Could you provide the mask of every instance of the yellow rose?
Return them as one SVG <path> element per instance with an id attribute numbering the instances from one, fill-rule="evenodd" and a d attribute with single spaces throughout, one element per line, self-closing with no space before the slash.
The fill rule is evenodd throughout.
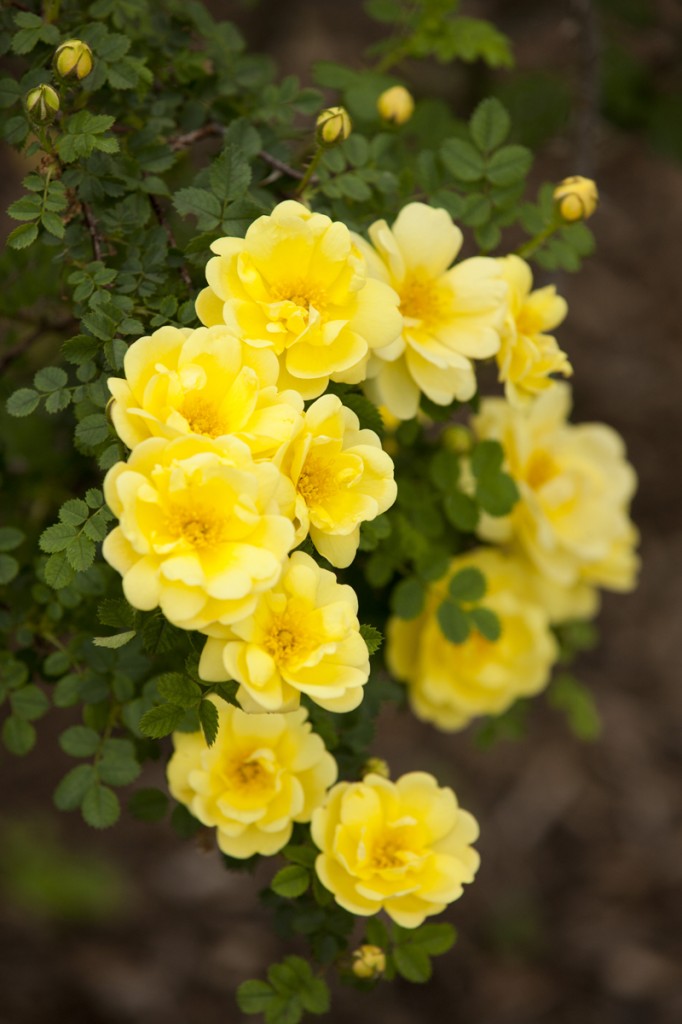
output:
<path id="1" fill-rule="evenodd" d="M 170 794 L 186 807 L 203 825 L 216 828 L 218 847 L 228 856 L 244 859 L 256 854 L 272 855 L 283 848 L 290 839 L 294 822 L 308 822 L 313 812 L 322 802 L 327 790 L 337 779 L 337 766 L 318 735 L 312 731 L 304 708 L 288 714 L 250 715 L 216 698 L 212 698 L 218 709 L 219 723 L 216 742 L 209 748 L 202 733 L 173 733 L 175 751 L 166 768 Z"/>
<path id="2" fill-rule="evenodd" d="M 382 92 L 377 101 L 377 109 L 382 119 L 397 125 L 401 125 L 407 122 L 412 116 L 415 106 L 413 97 L 405 87 L 397 85 Z"/>
<path id="3" fill-rule="evenodd" d="M 407 684 L 410 704 L 417 717 L 430 722 L 446 732 L 464 728 L 475 716 L 501 713 L 518 698 L 535 694 L 547 685 L 558 652 L 546 611 L 529 596 L 522 564 L 494 549 L 480 548 L 452 560 L 447 576 L 431 586 L 423 613 L 414 620 L 391 618 L 388 623 L 386 656 L 389 669 L 397 679 Z M 438 607 L 446 595 L 449 578 L 468 566 L 478 568 L 486 576 L 487 588 L 483 604 L 498 615 L 502 633 L 497 641 L 489 641 L 474 629 L 464 643 L 454 644 L 445 638 L 437 618 Z"/>
<path id="4" fill-rule="evenodd" d="M 200 629 L 213 622 L 227 623 L 245 617 L 255 606 L 258 593 L 277 583 L 285 556 L 293 544 L 294 530 L 290 517 L 294 505 L 291 484 L 272 463 L 254 463 L 246 444 L 234 438 L 224 438 L 219 442 L 193 435 L 171 441 L 154 437 L 136 446 L 127 463 L 118 463 L 109 470 L 104 482 L 105 500 L 121 524 L 104 539 L 103 556 L 122 576 L 125 597 L 134 608 L 149 610 L 159 606 L 169 622 L 186 629 Z"/>
<path id="5" fill-rule="evenodd" d="M 386 957 L 384 952 L 380 947 L 369 944 L 364 944 L 353 951 L 352 966 L 352 970 L 356 977 L 364 979 L 375 979 L 386 971 Z"/>
<path id="6" fill-rule="evenodd" d="M 508 517 L 499 519 L 483 516 L 478 531 L 485 539 L 520 547 L 541 574 L 567 589 L 581 583 L 624 591 L 634 588 L 638 565 L 635 549 L 639 535 L 629 517 L 629 504 L 636 488 L 636 474 L 625 456 L 623 440 L 615 430 L 600 423 L 570 424 L 571 390 L 567 384 L 557 383 L 540 395 L 524 410 L 515 409 L 502 399 L 486 399 L 472 423 L 478 439 L 498 439 L 504 450 L 507 469 L 516 482 L 521 497 Z"/>
<path id="7" fill-rule="evenodd" d="M 482 359 L 495 355 L 500 347 L 500 334 L 506 313 L 507 288 L 497 259 L 476 256 L 450 267 L 462 245 L 462 234 L 445 209 L 436 209 L 414 201 L 403 208 L 391 229 L 385 221 L 375 222 L 368 231 L 373 246 L 356 237 L 356 243 L 366 257 L 370 274 L 392 286 L 399 296 L 404 323 L 402 334 L 393 346 L 376 353 L 368 370 L 370 394 L 400 419 L 408 419 L 416 415 L 421 391 L 439 406 L 471 398 L 477 387 L 472 359 Z"/>
<path id="8" fill-rule="evenodd" d="M 279 204 L 269 216 L 260 217 L 249 227 L 245 238 L 222 238 L 210 246 L 217 255 L 208 262 L 206 273 L 209 287 L 201 292 L 196 303 L 197 314 L 205 325 L 227 324 L 231 331 L 253 347 L 271 349 L 280 359 L 279 389 L 294 387 L 306 400 L 322 394 L 330 380 L 358 383 L 364 379 L 369 353 L 394 343 L 402 324 L 396 293 L 386 284 L 368 277 L 364 260 L 345 225 L 289 199 Z"/>
<path id="9" fill-rule="evenodd" d="M 74 78 L 78 80 L 83 80 L 90 74 L 93 68 L 93 54 L 88 44 L 79 39 L 69 39 L 60 45 L 55 52 L 53 63 L 57 75 L 63 79 Z"/>
<path id="10" fill-rule="evenodd" d="M 298 706 L 302 693 L 327 710 L 341 713 L 354 709 L 362 701 L 363 687 L 369 677 L 369 653 L 359 630 L 357 597 L 352 588 L 338 583 L 334 574 L 319 567 L 311 557 L 302 552 L 293 552 L 279 582 L 274 588 L 260 595 L 253 615 L 224 629 L 207 628 L 210 635 L 204 647 L 199 668 L 200 677 L 208 681 L 235 679 L 242 685 L 237 697 L 247 710 L 253 710 L 244 697 L 251 698 L 257 711 L 279 711 Z"/>
<path id="11" fill-rule="evenodd" d="M 125 379 L 109 378 L 108 386 L 115 399 L 111 412 L 113 423 L 118 434 L 129 448 L 152 436 L 173 438 L 192 433 L 217 438 L 232 434 L 246 442 L 254 456 L 260 459 L 273 458 L 298 427 L 303 406 L 301 396 L 296 391 L 278 392 L 276 385 L 280 365 L 273 352 L 244 345 L 223 326 L 191 330 L 166 326 L 132 343 L 124 359 Z"/>
<path id="12" fill-rule="evenodd" d="M 394 783 L 378 775 L 368 775 L 361 783 L 340 782 L 330 791 L 326 803 L 313 814 L 311 832 L 314 841 L 321 851 L 315 866 L 319 878 L 343 908 L 356 915 L 369 916 L 383 909 L 400 927 L 417 928 L 426 917 L 442 912 L 448 904 L 461 896 L 463 883 L 472 882 L 480 861 L 471 844 L 478 838 L 478 826 L 472 815 L 459 808 L 452 789 L 439 787 L 433 776 L 423 772 L 413 772 L 402 776 Z"/>
<path id="13" fill-rule="evenodd" d="M 394 468 L 391 458 L 382 448 L 378 437 L 372 430 L 360 429 L 358 417 L 334 395 L 324 395 L 310 406 L 305 414 L 303 430 L 297 435 L 287 452 L 282 469 L 291 478 L 296 490 L 296 515 L 300 524 L 296 541 L 301 542 L 308 532 L 317 550 L 334 566 L 346 567 L 353 561 L 359 542 L 360 522 L 371 520 L 388 509 L 395 501 L 397 489 L 393 476 Z"/>
<path id="14" fill-rule="evenodd" d="M 502 333 L 502 345 L 496 357 L 499 369 L 499 380 L 505 383 L 505 395 L 512 404 L 522 404 L 538 393 L 552 386 L 553 381 L 549 374 L 556 373 L 571 376 L 573 371 L 567 356 L 559 347 L 554 337 L 546 333 L 559 325 L 567 314 L 567 305 L 564 299 L 557 295 L 554 285 L 532 291 L 533 278 L 529 265 L 515 254 L 499 259 L 503 278 L 509 286 L 509 309 Z"/>

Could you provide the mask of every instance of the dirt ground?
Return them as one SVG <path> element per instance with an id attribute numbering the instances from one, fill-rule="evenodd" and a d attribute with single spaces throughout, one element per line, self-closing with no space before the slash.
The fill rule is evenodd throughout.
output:
<path id="1" fill-rule="evenodd" d="M 682 692 L 681 679 L 682 533 L 679 459 L 682 364 L 679 226 L 682 221 L 682 168 L 650 152 L 641 140 L 601 123 L 596 148 L 589 142 L 603 201 L 594 225 L 599 249 L 580 274 L 557 281 L 571 308 L 561 339 L 575 366 L 576 419 L 603 419 L 622 432 L 641 481 L 633 515 L 642 533 L 643 574 L 636 594 L 606 597 L 600 621 L 604 636 L 598 650 L 582 658 L 579 675 L 593 690 L 605 723 L 602 739 L 586 746 L 570 736 L 558 714 L 539 705 L 523 742 L 500 741 L 490 752 L 478 750 L 469 733 L 447 738 L 409 718 L 383 717 L 376 751 L 397 770 L 425 768 L 453 787 L 480 821 L 482 866 L 476 882 L 447 913 L 461 935 L 454 951 L 437 961 L 434 979 L 425 989 L 402 982 L 381 986 L 369 997 L 345 989 L 334 992 L 333 1022 L 412 1024 L 437 1017 L 472 1024 L 675 1024 L 682 1019 Z M 56 735 L 65 724 L 63 711 L 57 724 L 40 723 L 41 751 L 18 761 L 2 753 L 2 818 L 10 835 L 22 821 L 41 832 L 47 845 L 109 866 L 119 875 L 115 910 L 75 922 L 39 914 L 6 897 L 0 905 L 0 1024 L 220 1024 L 242 1020 L 233 1000 L 237 984 L 293 949 L 280 944 L 256 898 L 264 876 L 229 875 L 214 854 L 178 839 L 169 828 L 124 821 L 109 833 L 93 833 L 70 816 L 55 817 L 50 807 L 54 783 L 70 765 L 56 750 Z M 277 33 L 279 55 L 287 70 L 321 57 L 346 56 L 354 38 L 325 5 L 298 4 L 260 33 L 263 46 Z M 503 3 L 496 5 L 526 67 L 576 62 L 566 24 L 582 4 L 527 5 L 527 17 Z M 551 179 L 575 171 L 565 137 L 544 152 L 541 171 Z M 142 784 L 158 783 L 158 770 L 150 769 Z M 254 27 L 256 14 L 242 16 Z"/>

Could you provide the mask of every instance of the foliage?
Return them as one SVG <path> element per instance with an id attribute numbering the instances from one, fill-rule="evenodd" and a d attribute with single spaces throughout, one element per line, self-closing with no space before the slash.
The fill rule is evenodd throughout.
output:
<path id="1" fill-rule="evenodd" d="M 510 139 L 511 119 L 499 99 L 484 98 L 465 124 L 426 98 L 400 132 L 381 122 L 375 104 L 380 93 L 398 80 L 388 72 L 406 58 L 512 65 L 509 42 L 493 25 L 459 14 L 457 0 L 368 0 L 366 12 L 392 32 L 367 55 L 377 63 L 363 71 L 324 61 L 313 69 L 316 86 L 335 90 L 354 121 L 353 133 L 338 145 L 317 148 L 313 129 L 324 95 L 291 75 L 279 81 L 269 59 L 251 54 L 233 24 L 215 20 L 199 2 L 66 2 L 1 10 L 0 25 L 13 74 L 0 80 L 1 134 L 31 165 L 8 215 L 18 223 L 0 260 L 6 283 L 0 301 L 9 354 L 3 385 L 3 482 L 12 485 L 12 521 L 0 530 L 0 584 L 12 584 L 12 598 L 0 606 L 5 651 L 0 657 L 0 699 L 7 707 L 1 738 L 9 752 L 25 756 L 36 743 L 35 723 L 52 710 L 79 709 L 80 721 L 62 730 L 58 745 L 74 762 L 53 793 L 57 809 L 79 812 L 93 828 L 111 827 L 121 815 L 122 790 L 128 813 L 147 823 L 165 818 L 170 803 L 164 791 L 145 787 L 129 792 L 148 760 L 159 760 L 171 732 L 202 732 L 210 748 L 219 724 L 214 697 L 236 704 L 236 682 L 208 683 L 198 675 L 201 636 L 172 626 L 159 611 L 136 611 L 121 596 L 120 576 L 101 560 L 100 547 L 115 518 L 101 491 L 101 474 L 126 456 L 108 416 L 108 377 L 121 376 L 128 345 L 162 325 L 195 326 L 194 302 L 213 240 L 243 235 L 253 220 L 294 195 L 359 232 L 381 217 L 390 220 L 415 195 L 449 212 L 481 254 L 502 254 L 525 235 L 519 251 L 547 269 L 577 270 L 594 245 L 587 226 L 558 222 L 550 185 L 541 186 L 537 202 L 524 201 L 533 153 Z M 499 618 L 485 604 L 487 581 L 477 569 L 466 569 L 447 579 L 450 559 L 472 547 L 481 517 L 505 518 L 518 500 L 518 490 L 496 441 L 450 445 L 453 421 L 476 409 L 478 398 L 442 407 L 424 399 L 418 416 L 392 427 L 357 385 L 335 384 L 329 389 L 385 442 L 395 461 L 398 496 L 391 510 L 362 526 L 359 556 L 344 577 L 357 591 L 372 673 L 360 708 L 339 716 L 304 700 L 313 727 L 337 760 L 341 779 L 361 778 L 382 703 L 405 704 L 405 690 L 389 679 L 379 660 L 387 619 L 419 617 L 430 583 L 447 580 L 437 620 L 450 643 L 463 644 L 473 633 L 494 644 L 500 636 Z M 297 955 L 269 967 L 266 980 L 243 982 L 236 996 L 244 1014 L 263 1013 L 268 1024 L 297 1024 L 304 1013 L 325 1014 L 330 992 L 320 972 L 335 964 L 344 980 L 364 988 L 348 966 L 354 917 L 337 905 L 314 873 L 316 852 L 307 827 L 299 825 L 262 900 L 272 908 L 279 933 L 307 939 L 316 968 Z M 366 940 L 387 953 L 386 977 L 424 983 L 431 974 L 431 960 L 455 942 L 451 925 L 429 923 L 411 930 L 374 919 L 366 923 Z M 50 81 L 54 47 L 77 35 L 94 54 L 94 71 L 76 85 L 57 83 L 62 108 L 52 124 L 35 124 L 22 102 L 29 89 Z M 582 738 L 594 738 L 599 726 L 588 692 L 564 673 L 549 690 L 550 700 Z M 575 624 L 560 636 L 566 663 L 588 645 Z M 201 824 L 179 803 L 171 818 L 179 835 L 195 835 Z"/>

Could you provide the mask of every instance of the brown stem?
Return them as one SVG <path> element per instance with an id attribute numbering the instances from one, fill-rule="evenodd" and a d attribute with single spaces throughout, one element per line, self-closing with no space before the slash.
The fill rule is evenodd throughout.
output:
<path id="1" fill-rule="evenodd" d="M 165 216 L 157 198 L 150 194 L 149 200 L 159 225 L 163 227 L 169 242 L 173 248 L 178 249 L 177 243 L 172 229 Z M 192 289 L 192 279 L 185 265 L 183 263 L 180 268 L 181 277 L 188 288 Z"/>
<path id="2" fill-rule="evenodd" d="M 304 173 L 290 166 L 265 150 L 260 150 L 258 156 L 265 162 L 277 170 L 286 175 L 300 181 L 304 179 Z"/>
<path id="3" fill-rule="evenodd" d="M 81 206 L 83 214 L 92 242 L 94 256 L 96 261 L 103 261 L 102 246 L 102 240 L 98 233 L 96 223 L 89 207 L 85 202 L 81 202 Z"/>
<path id="4" fill-rule="evenodd" d="M 170 139 L 169 144 L 172 151 L 178 151 L 189 147 L 204 138 L 211 136 L 218 136 L 224 134 L 224 129 L 216 123 L 209 123 L 201 128 Z"/>

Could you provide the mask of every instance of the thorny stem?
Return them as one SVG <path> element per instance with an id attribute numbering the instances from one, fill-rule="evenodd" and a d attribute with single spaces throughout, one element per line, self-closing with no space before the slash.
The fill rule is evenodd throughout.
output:
<path id="1" fill-rule="evenodd" d="M 302 195 L 306 188 L 311 182 L 313 177 L 313 174 L 321 158 L 324 151 L 324 147 L 319 144 L 305 172 L 300 181 L 295 193 L 297 195 Z"/>
<path id="2" fill-rule="evenodd" d="M 101 243 L 101 239 L 97 231 L 97 227 L 91 211 L 89 207 L 85 202 L 81 202 L 81 206 L 85 222 L 92 241 L 93 251 L 96 261 L 103 261 L 103 256 Z"/>
<path id="3" fill-rule="evenodd" d="M 195 130 L 172 138 L 169 143 L 172 150 L 177 151 L 188 148 L 197 142 L 207 137 L 224 135 L 224 129 L 216 123 L 211 123 Z M 259 158 L 281 173 L 300 181 L 305 177 L 304 173 L 291 166 L 266 150 L 260 150 L 258 154 Z"/>
<path id="4" fill-rule="evenodd" d="M 172 229 L 165 216 L 157 198 L 150 194 L 149 200 L 159 225 L 163 227 L 169 242 L 172 247 L 176 249 L 178 248 Z M 180 273 L 184 283 L 190 290 L 192 287 L 192 280 L 187 268 L 183 263 L 180 268 Z"/>

